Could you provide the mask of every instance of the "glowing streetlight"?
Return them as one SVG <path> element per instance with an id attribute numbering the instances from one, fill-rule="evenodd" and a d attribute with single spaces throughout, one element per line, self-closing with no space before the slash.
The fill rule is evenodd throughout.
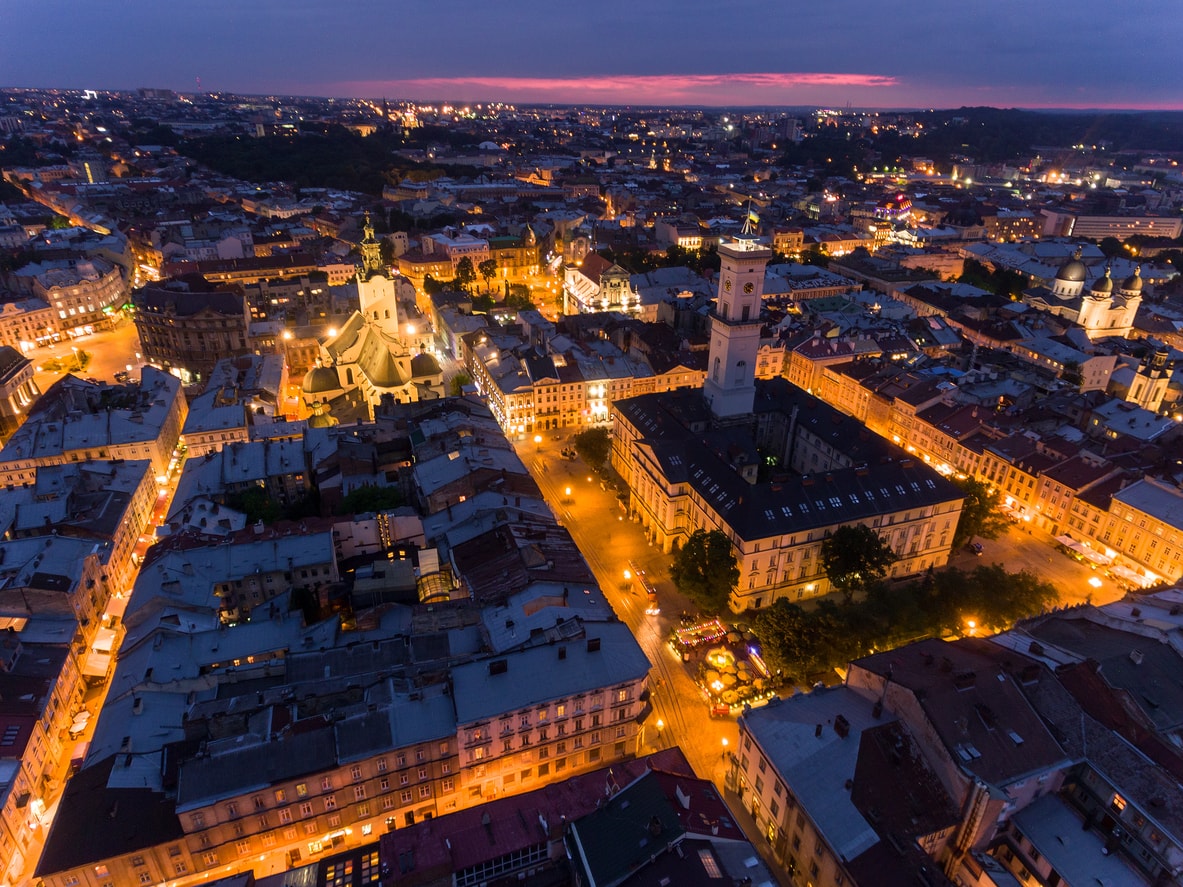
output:
<path id="1" fill-rule="evenodd" d="M 282 339 L 290 341 L 293 337 L 293 333 L 289 330 L 285 330 L 282 335 Z"/>
<path id="2" fill-rule="evenodd" d="M 628 569 L 623 570 L 623 576 L 625 581 L 630 581 L 632 577 L 631 571 Z"/>

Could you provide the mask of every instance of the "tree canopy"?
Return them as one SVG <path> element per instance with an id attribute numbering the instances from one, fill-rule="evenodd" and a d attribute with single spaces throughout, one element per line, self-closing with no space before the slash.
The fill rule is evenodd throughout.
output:
<path id="1" fill-rule="evenodd" d="M 579 456 L 590 466 L 594 469 L 598 469 L 607 461 L 610 451 L 610 439 L 606 429 L 596 428 L 581 432 L 573 437 L 572 442 Z"/>
<path id="2" fill-rule="evenodd" d="M 999 512 L 1000 492 L 996 489 L 992 489 L 986 484 L 971 477 L 953 481 L 963 490 L 965 497 L 958 525 L 951 544 L 955 549 L 965 544 L 975 537 L 986 539 L 995 539 L 1007 529 L 1007 519 Z"/>
<path id="3" fill-rule="evenodd" d="M 832 585 L 850 600 L 855 592 L 864 589 L 868 584 L 883 579 L 890 567 L 898 558 L 892 549 L 872 529 L 860 524 L 840 526 L 822 542 L 821 551 L 822 566 Z"/>
<path id="4" fill-rule="evenodd" d="M 992 270 L 983 264 L 971 259 L 966 259 L 963 266 L 963 272 L 957 280 L 1008 298 L 1017 298 L 1030 284 L 1024 275 L 1017 271 L 1004 269 Z"/>
<path id="5" fill-rule="evenodd" d="M 480 262 L 477 267 L 477 271 L 484 280 L 487 289 L 491 281 L 496 277 L 498 268 L 497 263 L 495 259 L 490 258 Z"/>
<path id="6" fill-rule="evenodd" d="M 470 292 L 472 284 L 476 281 L 477 277 L 472 261 L 469 257 L 466 256 L 459 259 L 457 263 L 454 282 L 458 288 L 466 292 Z"/>
<path id="7" fill-rule="evenodd" d="M 675 554 L 670 576 L 677 587 L 705 611 L 715 613 L 727 611 L 730 597 L 739 580 L 739 571 L 729 538 L 720 530 L 696 530 Z"/>
<path id="8" fill-rule="evenodd" d="M 449 386 L 449 391 L 450 395 L 458 397 L 463 395 L 463 388 L 468 385 L 472 384 L 472 377 L 466 372 L 458 372 L 451 380 Z"/>
<path id="9" fill-rule="evenodd" d="M 385 511 L 395 508 L 403 504 L 403 497 L 399 488 L 392 486 L 378 486 L 367 484 L 352 491 L 345 496 L 336 511 L 337 515 L 356 514 Z"/>
<path id="10" fill-rule="evenodd" d="M 954 569 L 932 572 L 909 584 L 875 582 L 868 586 L 866 600 L 840 606 L 831 600 L 821 600 L 809 611 L 782 598 L 755 614 L 752 628 L 761 642 L 764 660 L 791 683 L 805 686 L 831 673 L 833 669 L 875 651 L 893 648 L 925 637 L 967 633 L 969 620 L 986 631 L 1005 630 L 1017 621 L 1040 614 L 1057 602 L 1056 588 L 1030 572 L 1009 573 L 996 564 L 965 571 Z"/>

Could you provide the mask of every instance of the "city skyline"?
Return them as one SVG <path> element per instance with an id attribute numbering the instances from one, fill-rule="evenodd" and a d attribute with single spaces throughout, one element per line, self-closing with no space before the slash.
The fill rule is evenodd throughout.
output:
<path id="1" fill-rule="evenodd" d="M 726 5 L 658 0 L 639 7 L 609 0 L 593 8 L 556 8 L 532 1 L 518 6 L 512 19 L 500 8 L 458 0 L 443 7 L 414 2 L 396 7 L 365 0 L 345 10 L 312 0 L 158 4 L 136 0 L 120 5 L 118 16 L 95 16 L 92 9 L 69 1 L 64 8 L 5 3 L 6 32 L 0 38 L 0 86 L 112 89 L 163 88 L 217 92 L 405 99 L 418 101 L 733 106 L 851 105 L 862 108 L 910 108 L 991 105 L 1000 107 L 1183 110 L 1183 79 L 1171 62 L 1183 32 L 1183 19 L 1169 0 L 1144 0 L 1124 6 L 1120 19 L 1097 0 L 1074 3 L 1070 19 L 1059 10 L 1000 0 L 986 15 L 939 3 L 922 16 L 848 0 L 808 9 L 775 8 L 749 0 Z"/>

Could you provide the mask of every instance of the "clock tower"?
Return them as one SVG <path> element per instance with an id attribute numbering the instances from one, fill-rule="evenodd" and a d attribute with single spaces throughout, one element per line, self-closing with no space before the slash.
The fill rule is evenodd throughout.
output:
<path id="1" fill-rule="evenodd" d="M 772 255 L 771 249 L 758 243 L 753 239 L 742 237 L 735 241 L 721 244 L 718 249 L 721 265 L 715 311 L 711 315 L 711 340 L 704 395 L 713 414 L 720 419 L 751 414 L 755 392 L 754 375 L 760 340 L 762 299 L 766 264 Z"/>

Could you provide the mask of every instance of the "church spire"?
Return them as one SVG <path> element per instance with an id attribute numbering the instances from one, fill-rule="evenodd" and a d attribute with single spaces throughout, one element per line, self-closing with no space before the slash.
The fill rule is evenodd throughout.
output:
<path id="1" fill-rule="evenodd" d="M 363 266 L 361 274 L 366 277 L 381 270 L 381 258 L 380 245 L 376 239 L 369 211 L 365 212 L 363 230 L 364 236 L 360 244 Z"/>

